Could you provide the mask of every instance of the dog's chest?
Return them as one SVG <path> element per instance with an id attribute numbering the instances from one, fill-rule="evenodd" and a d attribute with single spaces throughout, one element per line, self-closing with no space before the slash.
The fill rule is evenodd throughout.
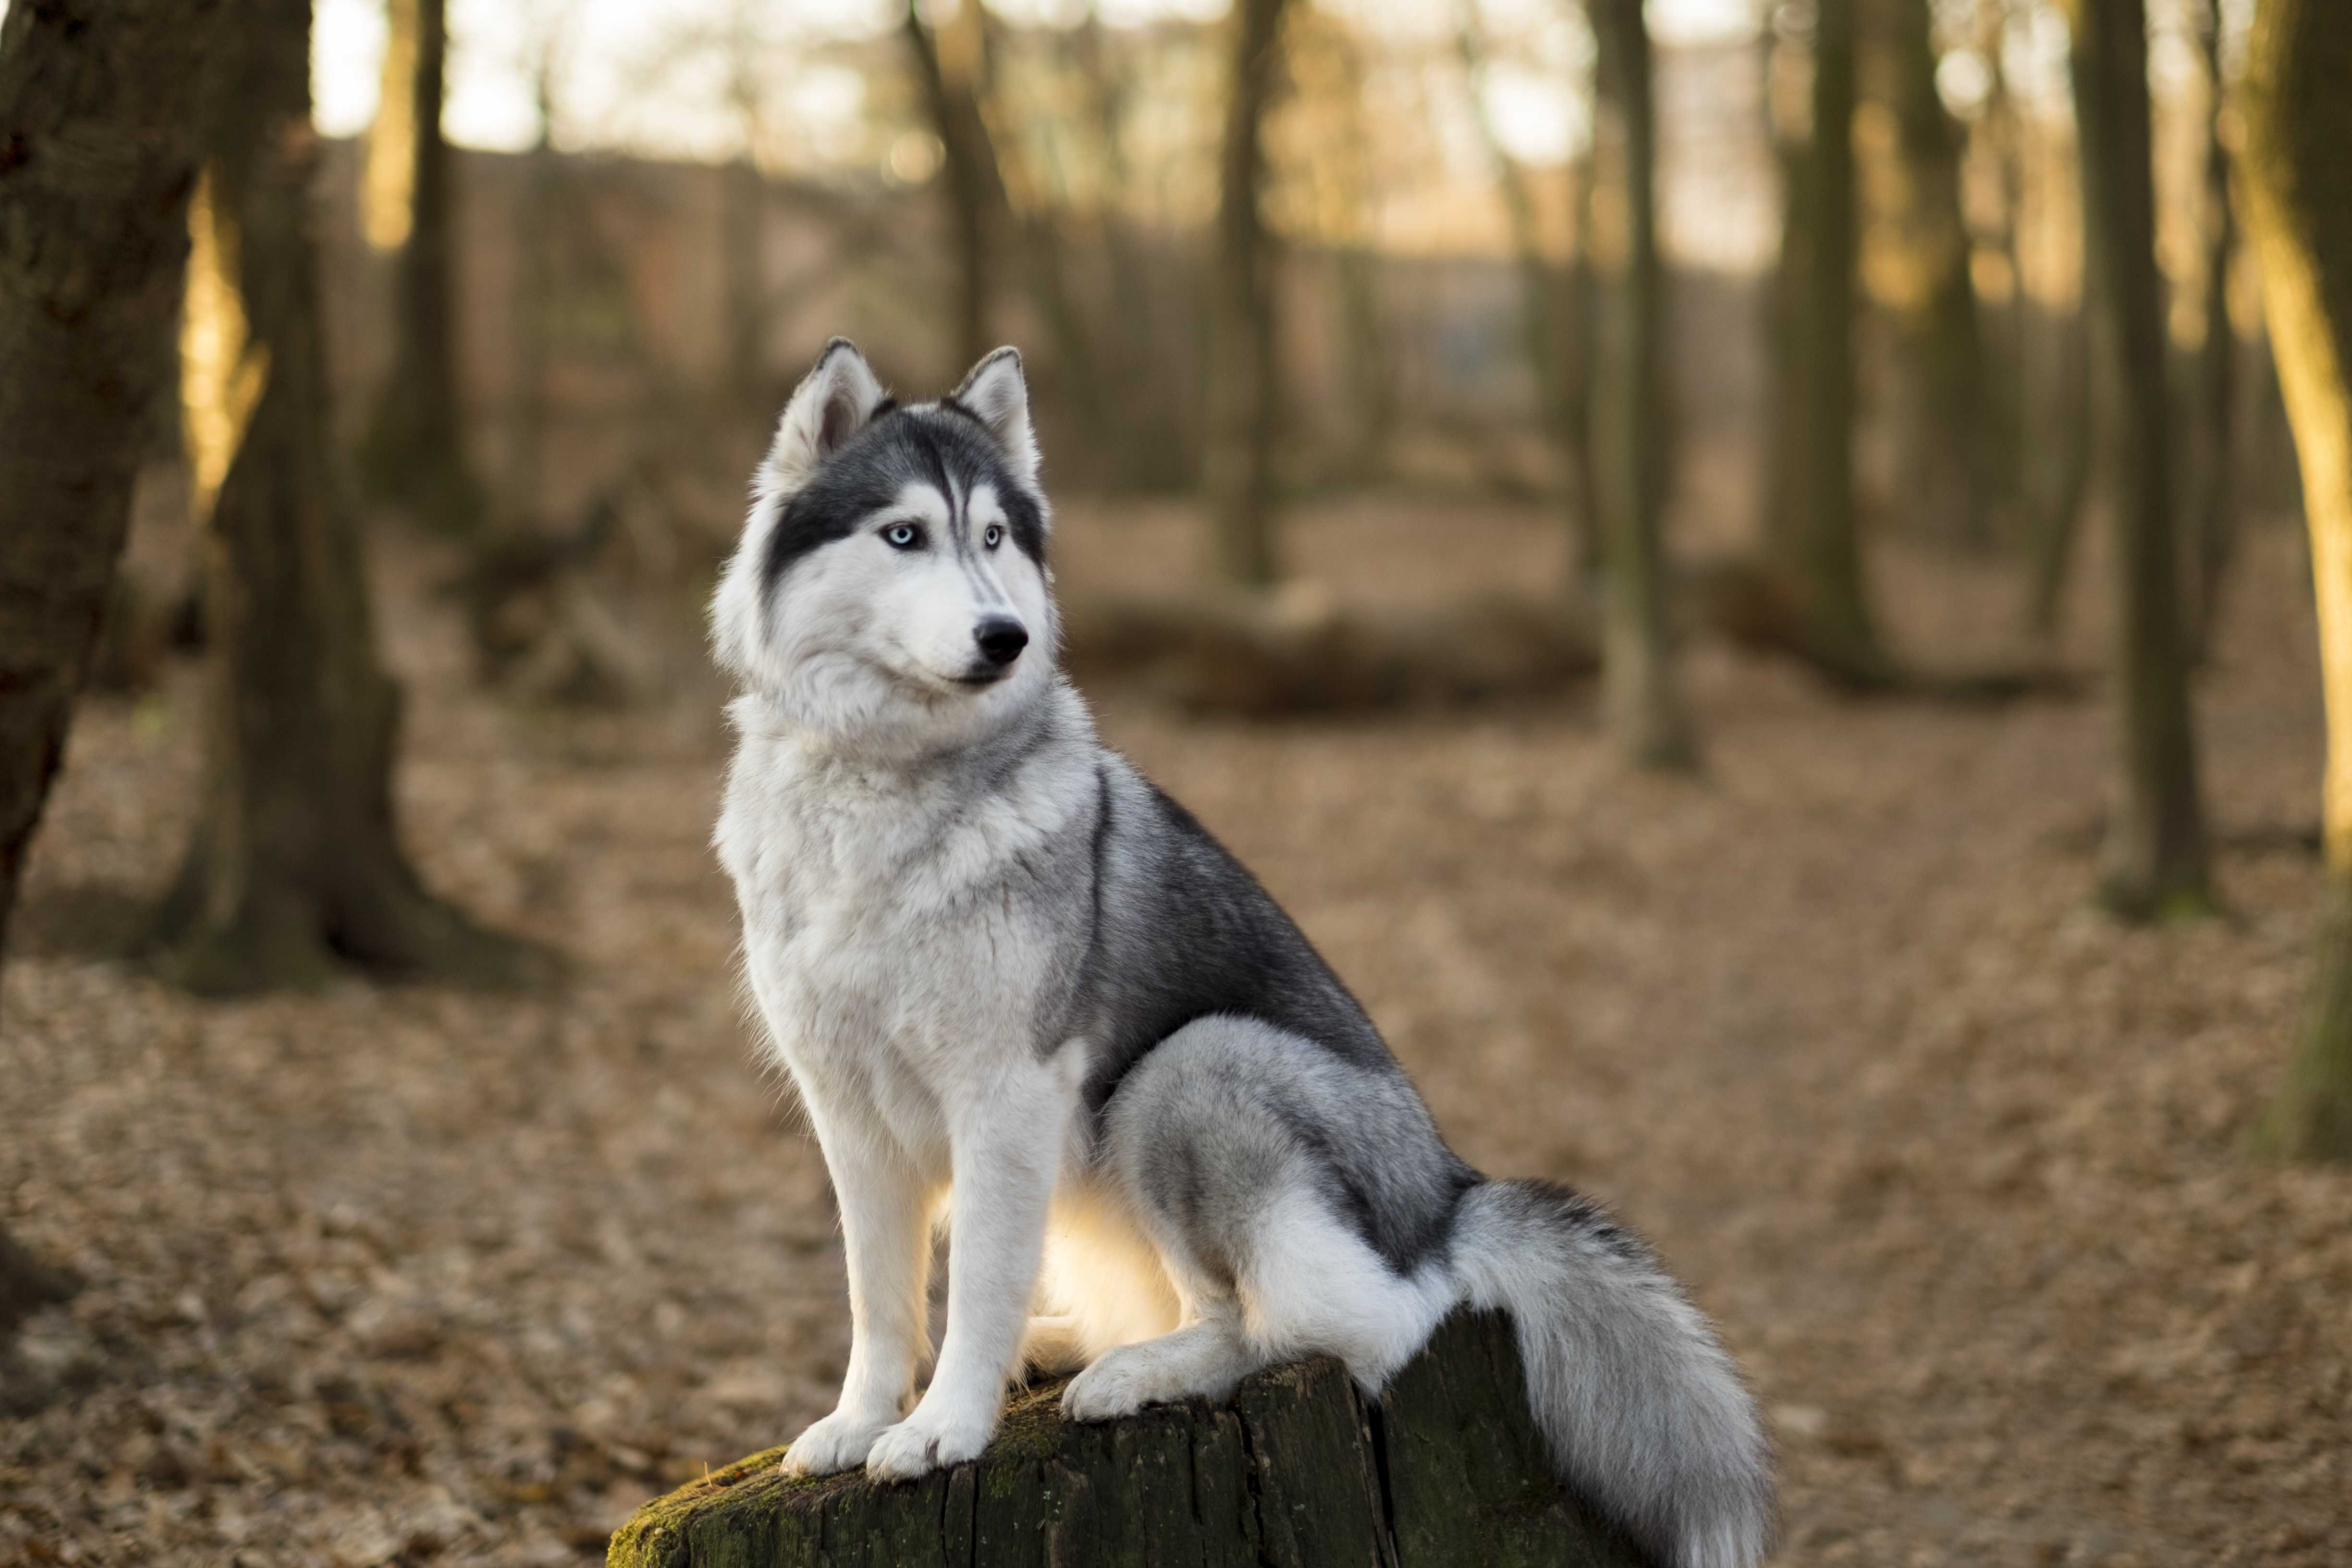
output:
<path id="1" fill-rule="evenodd" d="M 747 967 L 777 1051 L 812 1098 L 866 1101 L 896 1123 L 934 1119 L 940 1102 L 977 1087 L 992 1062 L 1031 1050 L 1041 984 L 1055 966 L 1048 929 L 1056 922 L 1029 892 L 1038 847 L 1022 821 L 989 805 L 858 795 L 781 769 L 755 772 L 747 754 L 731 781 L 717 837 L 742 909 Z"/>

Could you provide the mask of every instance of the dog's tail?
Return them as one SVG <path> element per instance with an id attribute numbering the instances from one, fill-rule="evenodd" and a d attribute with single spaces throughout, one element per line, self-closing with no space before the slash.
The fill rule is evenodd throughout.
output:
<path id="1" fill-rule="evenodd" d="M 1465 1300 L 1477 1308 L 1509 1311 L 1525 1370 L 1531 1409 L 1562 1472 L 1586 1500 L 1671 1568 L 1752 1568 L 1769 1550 L 1775 1515 L 1769 1455 L 1752 1399 L 1707 1322 L 1642 1241 L 1590 1198 L 1546 1182 L 1487 1180 L 1465 1194 L 1459 1212 L 1452 1262 Z"/>

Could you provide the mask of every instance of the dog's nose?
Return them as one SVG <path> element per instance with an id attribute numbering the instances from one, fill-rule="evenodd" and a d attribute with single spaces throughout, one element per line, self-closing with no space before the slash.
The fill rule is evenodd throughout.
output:
<path id="1" fill-rule="evenodd" d="M 982 621 L 974 630 L 975 640 L 982 655 L 990 663 L 1000 668 L 1011 665 L 1018 657 L 1029 640 L 1027 630 L 1019 621 L 1009 617 L 996 616 Z"/>

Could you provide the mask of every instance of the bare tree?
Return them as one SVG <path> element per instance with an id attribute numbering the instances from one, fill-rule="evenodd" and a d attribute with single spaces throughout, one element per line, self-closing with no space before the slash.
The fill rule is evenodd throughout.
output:
<path id="1" fill-rule="evenodd" d="M 156 917 L 159 968 L 190 987 L 216 992 L 316 982 L 343 961 L 383 973 L 499 979 L 514 972 L 521 954 L 509 942 L 486 935 L 424 890 L 398 845 L 391 788 L 400 697 L 376 661 L 357 527 L 333 477 L 316 255 L 309 218 L 316 142 L 310 112 L 310 0 L 238 0 L 219 21 L 226 73 L 203 140 L 205 171 L 190 214 L 193 243 L 184 317 L 184 395 L 200 507 L 209 513 L 205 540 L 208 640 L 201 817 L 182 868 Z"/>
<path id="2" fill-rule="evenodd" d="M 945 186 L 959 269 L 956 325 L 957 363 L 971 364 L 995 346 L 988 318 L 1001 216 L 1006 206 L 1001 177 L 981 109 L 977 83 L 985 40 L 976 0 L 957 12 L 958 28 L 950 48 L 944 50 L 916 0 L 908 0 L 901 26 L 942 152 Z"/>
<path id="3" fill-rule="evenodd" d="M 1211 511 L 1215 561 L 1225 580 L 1250 587 L 1271 584 L 1279 572 L 1273 526 L 1273 448 L 1278 398 L 1273 244 L 1261 208 L 1266 173 L 1264 124 L 1281 76 L 1281 34 L 1286 0 L 1237 0 L 1220 166 L 1220 193 L 1210 285 L 1210 347 L 1206 391 L 1208 411 L 1204 476 Z"/>
<path id="4" fill-rule="evenodd" d="M 2316 597 L 2329 744 L 2323 797 L 2327 882 L 2305 1017 L 2288 1074 L 2263 1123 L 2260 1141 L 2280 1152 L 2302 1158 L 2352 1159 L 2352 98 L 2345 93 L 2345 66 L 2352 58 L 2352 9 L 2332 0 L 2259 0 L 2249 41 L 2241 102 L 2244 136 L 2242 163 L 2251 235 L 2262 269 L 2267 321 L 2302 471 Z"/>
<path id="5" fill-rule="evenodd" d="M 1987 546 L 1993 537 L 1993 517 L 2011 501 L 2002 418 L 1995 401 L 1972 268 L 1972 239 L 1963 212 L 1961 177 L 1965 133 L 1944 105 L 1937 83 L 1939 58 L 1933 35 L 1933 0 L 1892 0 L 1895 107 L 1910 191 L 1908 227 L 1928 271 L 1928 294 L 1913 331 L 1925 375 L 1932 439 L 1945 447 L 1961 494 L 1962 536 L 1969 543 Z"/>
<path id="6" fill-rule="evenodd" d="M 1777 2 L 1765 6 L 1759 39 L 1759 99 L 1780 189 L 1780 227 L 1777 256 L 1761 294 L 1767 385 L 1763 409 L 1762 522 L 1770 567 L 1791 579 L 1801 579 L 1806 529 L 1808 444 L 1805 416 L 1811 344 L 1805 331 L 1806 301 L 1811 268 L 1812 226 L 1809 143 L 1782 113 L 1782 64 L 1799 53 L 1794 40 L 1782 35 L 1783 6 Z"/>
<path id="7" fill-rule="evenodd" d="M 1567 472 L 1570 546 L 1567 586 L 1571 595 L 1581 596 L 1598 563 L 1601 523 L 1590 437 L 1590 318 L 1581 310 L 1589 297 L 1589 228 L 1579 233 L 1579 254 L 1567 277 L 1544 253 L 1528 171 L 1504 143 L 1481 89 L 1480 79 L 1490 51 L 1475 0 L 1463 0 L 1457 16 L 1456 48 L 1470 79 L 1475 117 L 1504 205 L 1520 279 L 1521 332 L 1547 431 L 1559 449 Z M 1591 178 L 1590 153 L 1569 165 L 1570 205 L 1582 208 Z"/>
<path id="8" fill-rule="evenodd" d="M 1608 298 L 1601 318 L 1602 382 L 1592 406 L 1601 429 L 1591 446 L 1606 456 L 1603 547 L 1603 679 L 1609 722 L 1622 752 L 1642 766 L 1689 766 L 1694 747 L 1674 679 L 1666 619 L 1662 521 L 1664 474 L 1658 455 L 1663 413 L 1663 281 L 1655 225 L 1656 149 L 1650 42 L 1641 0 L 1592 0 L 1600 55 L 1594 160 L 1596 179 L 1609 181 L 1622 194 L 1625 225 L 1622 253 L 1602 259 Z"/>
<path id="9" fill-rule="evenodd" d="M 131 489 L 152 388 L 142 376 L 170 335 L 187 239 L 184 209 L 197 159 L 188 133 L 225 32 L 224 0 L 49 0 L 11 6 L 0 25 L 0 950 L 29 844 L 63 753 L 71 706 L 96 642 L 109 584 L 127 531 Z M 29 1256 L 0 1228 L 0 1337 L 37 1307 L 64 1297 L 70 1281 Z"/>
<path id="10" fill-rule="evenodd" d="M 2200 658 L 2210 649 L 2215 632 L 2221 587 L 2235 542 L 2233 437 L 2236 399 L 2236 336 L 2229 310 L 2230 268 L 2236 237 L 2230 179 L 2230 161 L 2221 129 L 2225 98 L 2221 0 L 2203 0 L 2196 19 L 2207 74 L 2206 159 L 2204 172 L 2205 234 L 2204 341 L 2197 362 L 2193 451 L 2196 462 L 2189 522 L 2196 565 L 2192 646 Z"/>
<path id="11" fill-rule="evenodd" d="M 2103 897 L 2116 910 L 2137 917 L 2205 908 L 2210 900 L 2180 610 L 2180 559 L 2168 475 L 2170 457 L 2162 295 L 2154 250 L 2154 205 L 2146 21 L 2142 0 L 2071 0 L 2073 56 L 2089 265 L 2096 274 L 2096 346 L 2116 404 L 2106 450 L 2108 488 L 2115 510 L 2120 717 L 2123 742 L 2104 858 Z"/>
<path id="12" fill-rule="evenodd" d="M 372 242 L 398 248 L 394 364 L 377 399 L 362 451 L 362 470 L 372 491 L 436 530 L 464 537 L 480 532 L 487 521 L 487 501 L 466 451 L 459 422 L 453 270 L 456 253 L 449 151 L 441 125 L 446 53 L 446 0 L 389 0 L 390 25 L 383 93 L 369 151 L 369 224 Z"/>
<path id="13" fill-rule="evenodd" d="M 186 245 L 185 204 L 197 160 L 187 138 L 226 7 L 219 0 L 67 0 L 59 5 L 12 6 L 0 28 L 0 940 L 30 839 L 63 750 L 71 704 L 90 656 L 128 523 L 131 489 L 152 389 L 140 378 L 170 339 Z"/>
<path id="14" fill-rule="evenodd" d="M 989 107 L 995 46 L 992 19 L 981 0 L 961 6 L 943 29 L 933 29 L 911 0 L 902 26 L 923 96 L 944 151 L 948 194 L 959 254 L 961 365 L 973 363 L 994 345 L 988 319 L 999 267 L 1007 259 L 1014 266 L 1054 344 L 1053 367 L 1065 398 L 1085 428 L 1088 453 L 1105 453 L 1114 440 L 1092 342 L 1066 278 L 1061 233 L 1038 185 L 1013 148 L 1002 144 L 990 127 Z M 1025 211 L 1016 210 L 1015 194 L 1024 197 Z"/>
<path id="15" fill-rule="evenodd" d="M 1869 613 L 1858 538 L 1853 468 L 1855 371 L 1853 330 L 1857 240 L 1852 130 L 1855 103 L 1854 0 L 1819 0 L 1815 7 L 1811 153 L 1806 204 L 1811 230 L 1805 310 L 1805 523 L 1801 548 L 1809 639 L 1822 666 L 1839 671 L 1850 685 L 1872 687 L 1888 684 L 1893 675 Z"/>

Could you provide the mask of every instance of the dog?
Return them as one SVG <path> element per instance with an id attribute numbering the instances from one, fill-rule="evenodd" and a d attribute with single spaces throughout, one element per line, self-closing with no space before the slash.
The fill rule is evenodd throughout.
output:
<path id="1" fill-rule="evenodd" d="M 812 1121 L 838 1197 L 854 1336 L 838 1405 L 790 1445 L 784 1470 L 907 1479 L 981 1456 L 1019 1374 L 1076 1371 L 1061 1405 L 1075 1421 L 1106 1421 L 1157 1403 L 1225 1396 L 1254 1370 L 1317 1352 L 1337 1356 L 1365 1392 L 1376 1393 L 1457 1306 L 1509 1311 L 1534 1415 L 1564 1476 L 1591 1503 L 1675 1568 L 1746 1568 L 1768 1551 L 1774 1507 L 1768 1450 L 1751 1397 L 1709 1325 L 1640 1239 L 1587 1197 L 1545 1182 L 1488 1180 L 1455 1156 L 1360 1004 L 1257 881 L 1188 813 L 1097 738 L 1086 704 L 1055 667 L 1059 629 L 1048 557 L 1052 526 L 1019 353 L 998 349 L 945 398 L 900 405 L 850 342 L 835 339 L 791 396 L 754 480 L 748 520 L 711 603 L 714 656 L 740 689 L 729 711 L 737 740 L 714 843 L 739 896 L 747 989 Z M 937 1224 L 950 1235 L 946 1325 L 928 1389 L 907 1409 L 929 1347 L 927 1277 Z"/>

